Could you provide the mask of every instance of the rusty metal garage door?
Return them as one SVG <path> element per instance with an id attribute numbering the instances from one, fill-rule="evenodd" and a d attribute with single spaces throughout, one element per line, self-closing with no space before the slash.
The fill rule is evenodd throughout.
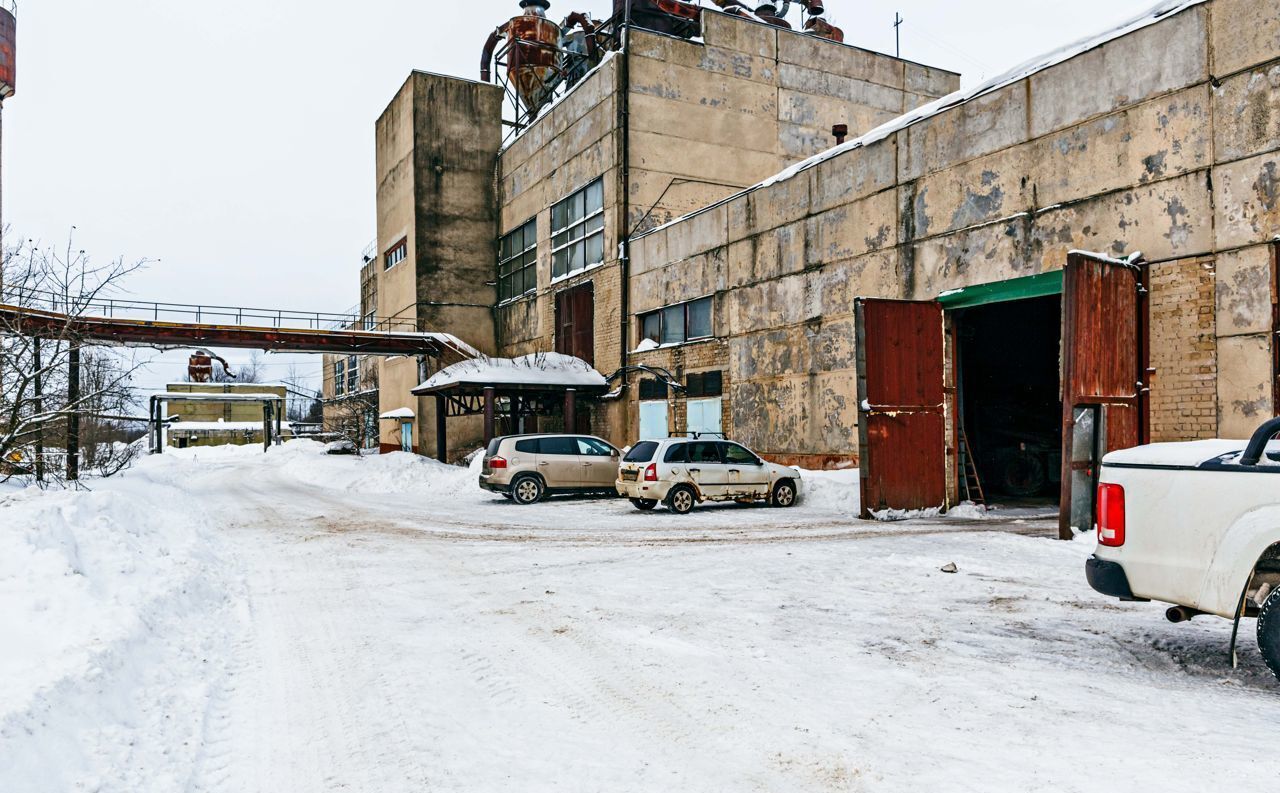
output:
<path id="1" fill-rule="evenodd" d="M 1078 530 L 1091 530 L 1098 469 L 1103 454 L 1143 444 L 1147 437 L 1147 379 L 1145 269 L 1137 265 L 1081 253 L 1071 253 L 1064 272 L 1062 354 L 1063 416 L 1063 466 L 1060 535 L 1070 540 L 1073 526 Z"/>
<path id="2" fill-rule="evenodd" d="M 871 518 L 873 512 L 946 507 L 946 469 L 943 308 L 934 301 L 900 301 L 859 298 L 856 302 L 856 343 L 859 409 L 859 454 L 861 477 L 862 517 Z"/>

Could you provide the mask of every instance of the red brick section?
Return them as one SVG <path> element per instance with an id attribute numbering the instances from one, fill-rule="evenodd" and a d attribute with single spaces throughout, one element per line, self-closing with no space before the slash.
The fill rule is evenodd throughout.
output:
<path id="1" fill-rule="evenodd" d="M 1150 265 L 1150 326 L 1151 366 L 1156 372 L 1150 385 L 1151 442 L 1183 441 L 1217 437 L 1217 370 L 1215 304 L 1216 272 L 1213 258 L 1204 257 Z"/>

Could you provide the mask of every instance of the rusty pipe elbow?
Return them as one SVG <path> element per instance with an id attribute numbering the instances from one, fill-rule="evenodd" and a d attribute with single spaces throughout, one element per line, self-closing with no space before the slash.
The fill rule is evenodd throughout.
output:
<path id="1" fill-rule="evenodd" d="M 590 61 L 594 62 L 598 54 L 598 48 L 595 34 L 597 27 L 587 15 L 576 11 L 569 14 L 566 18 L 564 24 L 566 30 L 571 29 L 575 26 L 579 27 L 584 31 L 588 57 Z"/>
<path id="2" fill-rule="evenodd" d="M 480 74 L 482 82 L 491 82 L 492 74 L 492 61 L 498 44 L 504 36 L 504 27 L 499 27 L 492 32 L 486 42 L 482 52 Z"/>

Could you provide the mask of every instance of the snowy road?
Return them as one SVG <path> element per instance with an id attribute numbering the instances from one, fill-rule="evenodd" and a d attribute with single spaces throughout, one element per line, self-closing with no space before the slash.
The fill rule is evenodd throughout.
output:
<path id="1" fill-rule="evenodd" d="M 97 768 L 93 785 L 66 789 L 397 793 L 401 791 L 1197 791 L 1273 783 L 1280 771 L 1274 748 L 1279 690 L 1248 641 L 1241 670 L 1231 671 L 1224 660 L 1229 625 L 1215 620 L 1167 625 L 1158 606 L 1109 603 L 1088 591 L 1081 572 L 1088 545 L 1048 540 L 1049 522 L 946 521 L 867 525 L 840 514 L 829 494 L 795 510 L 701 509 L 689 519 L 635 512 L 624 502 L 570 501 L 520 508 L 471 490 L 466 473 L 444 482 L 430 467 L 287 454 L 269 467 L 262 458 L 224 456 L 181 470 L 191 503 L 217 504 L 216 543 L 224 568 L 236 572 L 220 628 L 222 657 L 208 660 L 202 726 L 181 785 L 149 780 L 145 769 Z M 954 560 L 959 574 L 938 571 Z"/>

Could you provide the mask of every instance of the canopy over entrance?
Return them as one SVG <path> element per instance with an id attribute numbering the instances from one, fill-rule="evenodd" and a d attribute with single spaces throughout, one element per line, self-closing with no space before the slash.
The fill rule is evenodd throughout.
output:
<path id="1" fill-rule="evenodd" d="M 484 357 L 460 362 L 446 367 L 412 390 L 415 396 L 435 396 L 437 406 L 436 415 L 437 460 L 445 461 L 447 452 L 445 423 L 448 417 L 483 415 L 485 445 L 495 437 L 497 420 L 500 412 L 508 418 L 513 431 L 518 431 L 531 419 L 536 427 L 537 417 L 562 413 L 566 431 L 574 432 L 577 422 L 577 396 L 600 397 L 608 391 L 607 378 L 581 359 L 558 353 L 537 353 L 513 359 Z"/>

